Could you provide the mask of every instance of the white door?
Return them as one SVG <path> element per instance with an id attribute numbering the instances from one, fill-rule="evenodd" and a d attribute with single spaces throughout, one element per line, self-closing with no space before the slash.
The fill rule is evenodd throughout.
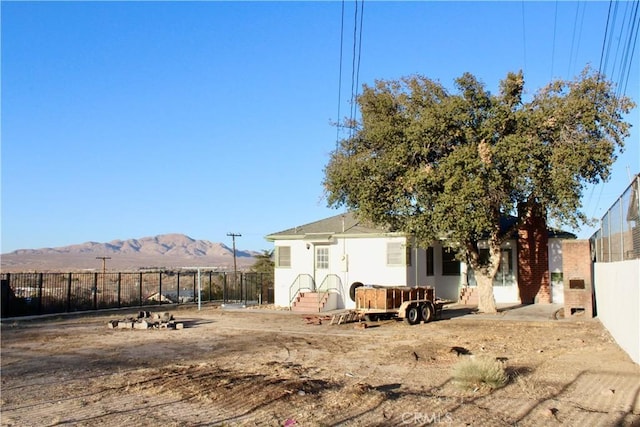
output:
<path id="1" fill-rule="evenodd" d="M 323 281 L 329 272 L 330 267 L 329 262 L 330 262 L 329 255 L 329 245 L 315 245 L 314 250 L 315 250 L 314 265 L 314 280 L 316 285 L 316 289 L 321 286 Z"/>

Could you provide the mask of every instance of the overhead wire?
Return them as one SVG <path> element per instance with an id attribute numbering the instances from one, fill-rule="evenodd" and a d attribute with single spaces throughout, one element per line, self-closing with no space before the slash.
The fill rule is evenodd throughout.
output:
<path id="1" fill-rule="evenodd" d="M 350 139 L 353 136 L 355 112 L 355 83 L 356 61 L 357 36 L 358 16 L 358 0 L 355 0 L 354 4 L 355 4 L 354 20 L 353 37 L 352 63 L 351 84 L 350 114 L 349 121 L 350 132 L 349 135 Z"/>
<path id="2" fill-rule="evenodd" d="M 360 23 L 359 27 L 358 48 L 357 62 L 356 75 L 356 80 L 355 87 L 356 85 L 355 95 L 355 99 L 357 99 L 359 91 L 359 78 L 361 58 L 362 46 L 362 34 L 363 26 L 364 4 L 364 0 L 361 0 Z"/>
<path id="3" fill-rule="evenodd" d="M 523 48 L 523 72 L 526 76 L 527 67 L 526 42 L 526 36 L 525 15 L 525 0 L 521 0 L 522 20 L 522 26 Z"/>
<path id="4" fill-rule="evenodd" d="M 636 0 L 633 4 L 633 9 L 630 14 L 628 34 L 623 54 L 621 61 L 620 74 L 618 81 L 618 95 L 626 94 L 627 87 L 629 76 L 631 73 L 631 67 L 633 63 L 633 58 L 638 36 L 638 30 L 640 26 L 640 20 L 638 16 L 638 9 L 640 4 L 640 0 Z"/>
<path id="5" fill-rule="evenodd" d="M 552 45 L 551 66 L 551 72 L 550 81 L 554 80 L 553 79 L 554 64 L 555 54 L 556 38 L 557 24 L 558 4 L 558 0 L 556 0 L 555 4 L 554 23 L 553 40 Z"/>
<path id="6" fill-rule="evenodd" d="M 343 57 L 343 50 L 344 28 L 344 0 L 342 0 L 341 11 L 340 39 L 339 60 L 338 94 L 337 118 L 336 129 L 336 152 L 338 149 L 340 137 L 340 131 L 342 126 L 341 121 L 340 113 L 341 101 L 342 71 Z"/>
<path id="7" fill-rule="evenodd" d="M 567 74 L 569 76 L 572 74 L 573 64 L 576 57 L 577 57 L 578 47 L 574 49 L 574 45 L 576 41 L 576 31 L 578 28 L 578 18 L 580 10 L 581 3 L 579 1 L 576 5 L 576 10 L 574 18 L 572 37 L 569 56 L 569 61 L 568 65 Z M 578 45 L 579 47 L 579 42 L 581 35 L 581 23 L 580 25 L 578 35 Z M 582 18 L 584 18 L 584 7 L 583 12 Z"/>
<path id="8" fill-rule="evenodd" d="M 611 9 L 613 1 L 614 0 L 610 0 L 608 10 L 604 37 L 603 44 L 601 50 L 600 60 L 598 70 L 598 78 L 603 72 L 603 61 L 604 57 L 609 25 L 610 21 L 611 13 Z"/>
<path id="9" fill-rule="evenodd" d="M 622 25 L 621 23 L 618 36 L 616 37 L 617 41 L 613 62 L 613 66 L 610 75 L 612 80 L 616 74 L 616 68 L 618 64 L 618 56 L 620 52 L 620 48 L 625 28 L 627 22 L 626 18 L 628 13 L 628 7 L 629 3 L 625 4 L 624 14 L 622 18 Z M 619 82 L 624 72 L 624 67 L 622 67 L 622 58 L 620 64 L 620 68 L 618 80 Z M 624 54 L 621 55 L 624 56 Z"/>

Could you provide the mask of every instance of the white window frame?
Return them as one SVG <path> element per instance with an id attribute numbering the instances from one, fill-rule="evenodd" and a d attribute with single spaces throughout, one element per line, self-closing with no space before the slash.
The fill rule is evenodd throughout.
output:
<path id="1" fill-rule="evenodd" d="M 276 254 L 275 258 L 276 262 L 276 268 L 291 268 L 291 246 L 276 246 Z"/>
<path id="2" fill-rule="evenodd" d="M 387 242 L 386 251 L 386 266 L 407 266 L 407 259 L 410 259 L 410 247 L 401 242 Z"/>
<path id="3" fill-rule="evenodd" d="M 315 254 L 316 270 L 329 270 L 330 266 L 329 246 L 325 245 L 316 245 L 315 248 Z"/>

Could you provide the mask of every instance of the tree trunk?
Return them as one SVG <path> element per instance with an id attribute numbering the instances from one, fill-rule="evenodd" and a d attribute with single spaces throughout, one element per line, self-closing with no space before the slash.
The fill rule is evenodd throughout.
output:
<path id="1" fill-rule="evenodd" d="M 478 298 L 478 311 L 485 313 L 498 313 L 493 291 L 493 277 L 487 276 L 478 271 L 475 274 L 477 284 Z"/>

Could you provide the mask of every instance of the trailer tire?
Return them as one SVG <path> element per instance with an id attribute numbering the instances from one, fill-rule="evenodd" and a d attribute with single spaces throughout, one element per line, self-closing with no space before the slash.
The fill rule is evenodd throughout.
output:
<path id="1" fill-rule="evenodd" d="M 407 309 L 404 321 L 410 325 L 414 325 L 419 323 L 421 319 L 421 311 L 417 305 L 412 305 Z"/>
<path id="2" fill-rule="evenodd" d="M 433 320 L 435 310 L 431 303 L 427 303 L 421 306 L 421 316 L 425 323 L 427 323 Z"/>
<path id="3" fill-rule="evenodd" d="M 351 300 L 355 302 L 355 293 L 357 288 L 364 286 L 361 282 L 354 282 L 350 287 L 349 291 L 349 295 L 351 299 Z"/>

